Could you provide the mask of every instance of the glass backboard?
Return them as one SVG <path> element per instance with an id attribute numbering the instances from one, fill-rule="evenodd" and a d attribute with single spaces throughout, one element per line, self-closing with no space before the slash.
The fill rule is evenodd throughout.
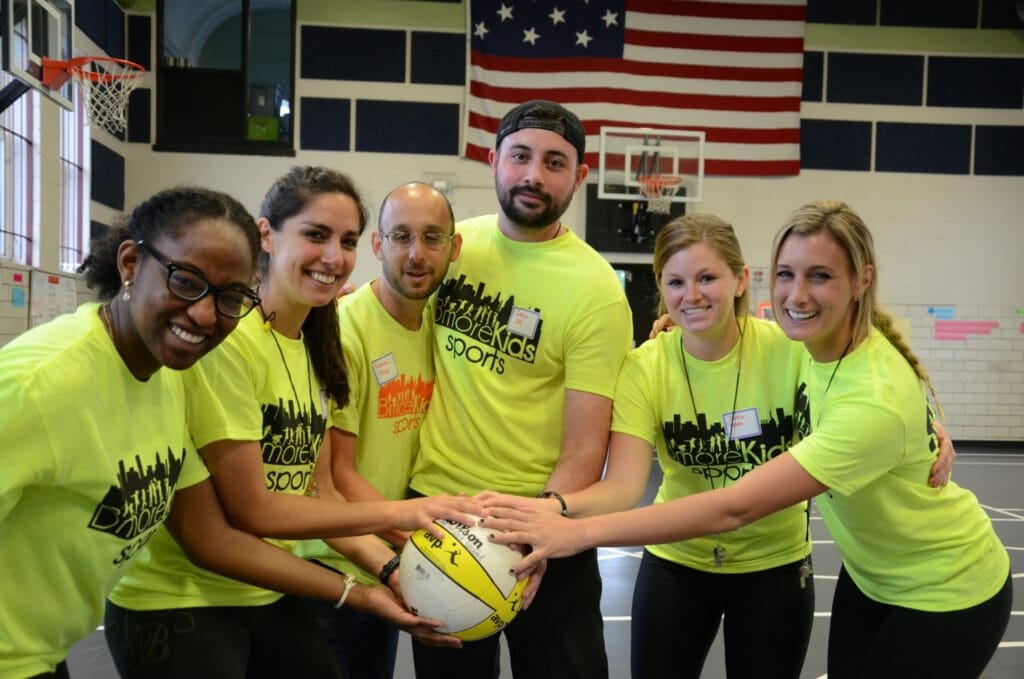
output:
<path id="1" fill-rule="evenodd" d="M 69 81 L 56 89 L 51 89 L 43 83 L 43 58 L 64 61 L 73 57 L 74 0 L 3 0 L 2 60 L 4 70 L 69 110 L 72 108 L 71 91 L 73 84 Z"/>

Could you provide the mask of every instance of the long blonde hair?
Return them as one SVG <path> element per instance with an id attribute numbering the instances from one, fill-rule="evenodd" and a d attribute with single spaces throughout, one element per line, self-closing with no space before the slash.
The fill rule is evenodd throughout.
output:
<path id="1" fill-rule="evenodd" d="M 668 260 L 677 253 L 699 243 L 705 243 L 716 251 L 722 258 L 732 273 L 738 278 L 742 277 L 745 264 L 738 240 L 732 226 L 715 215 L 704 213 L 696 213 L 676 218 L 660 230 L 655 239 L 653 259 L 653 270 L 656 284 L 660 291 L 661 275 Z M 734 301 L 734 308 L 737 320 L 750 313 L 749 286 Z M 658 315 L 667 313 L 663 298 L 659 295 Z"/>
<path id="2" fill-rule="evenodd" d="M 825 230 L 846 252 L 851 270 L 856 279 L 864 280 L 865 269 L 869 265 L 874 269 L 871 281 L 855 300 L 856 306 L 852 331 L 852 342 L 856 344 L 867 338 L 873 325 L 893 345 L 908 362 L 920 379 L 925 383 L 940 414 L 941 410 L 934 385 L 926 369 L 911 349 L 906 338 L 897 326 L 892 315 L 881 307 L 877 297 L 878 270 L 872 236 L 864 222 L 848 205 L 838 200 L 819 200 L 804 205 L 791 214 L 775 236 L 772 252 L 772 268 L 770 280 L 773 302 L 779 250 L 787 237 L 792 234 L 807 236 Z M 777 318 L 780 313 L 779 309 L 774 309 Z"/>

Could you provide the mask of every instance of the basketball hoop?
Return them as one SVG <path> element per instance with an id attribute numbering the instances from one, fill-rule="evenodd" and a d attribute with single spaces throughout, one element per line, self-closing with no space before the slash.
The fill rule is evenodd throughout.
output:
<path id="1" fill-rule="evenodd" d="M 659 175 L 643 175 L 636 178 L 640 184 L 643 194 L 647 199 L 647 210 L 652 213 L 659 214 L 669 214 L 672 199 L 682 184 L 682 176 L 661 174 Z"/>
<path id="2" fill-rule="evenodd" d="M 59 61 L 43 58 L 43 84 L 52 89 L 59 89 L 71 78 L 78 84 L 84 97 L 86 110 L 90 123 L 102 127 L 112 134 L 117 135 L 124 129 L 126 122 L 126 109 L 130 93 L 140 85 L 146 72 L 144 67 L 131 61 L 109 57 L 87 57 Z"/>

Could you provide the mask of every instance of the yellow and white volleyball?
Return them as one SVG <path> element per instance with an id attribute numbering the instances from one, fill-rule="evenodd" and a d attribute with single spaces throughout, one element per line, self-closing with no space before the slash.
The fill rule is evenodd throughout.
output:
<path id="1" fill-rule="evenodd" d="M 506 546 L 490 542 L 486 537 L 491 531 L 478 526 L 479 519 L 475 517 L 473 526 L 443 519 L 435 522 L 445 532 L 442 540 L 423 529 L 414 532 L 403 548 L 400 569 L 401 591 L 407 605 L 414 614 L 443 621 L 438 631 L 469 641 L 485 638 L 498 632 L 516 617 L 522 602 L 522 593 L 528 580 L 518 580 L 509 570 L 523 556 Z"/>

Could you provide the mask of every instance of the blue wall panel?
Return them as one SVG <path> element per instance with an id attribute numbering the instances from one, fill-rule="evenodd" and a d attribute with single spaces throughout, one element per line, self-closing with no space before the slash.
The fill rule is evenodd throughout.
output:
<path id="1" fill-rule="evenodd" d="M 106 0 L 106 20 L 105 41 L 102 46 L 109 56 L 119 58 L 125 58 L 126 52 L 125 29 L 125 16 L 123 10 L 112 0 Z"/>
<path id="2" fill-rule="evenodd" d="M 804 101 L 821 102 L 823 93 L 823 68 L 824 56 L 822 52 L 805 52 L 803 63 L 803 76 L 802 99 Z"/>
<path id="3" fill-rule="evenodd" d="M 127 127 L 127 141 L 138 143 L 149 143 L 151 139 L 150 123 L 151 119 L 151 106 L 152 92 L 148 89 L 137 89 L 129 96 Z"/>
<path id="4" fill-rule="evenodd" d="M 346 151 L 350 149 L 350 131 L 351 100 L 323 98 L 303 97 L 301 101 L 301 134 L 300 145 L 301 149 Z"/>
<path id="5" fill-rule="evenodd" d="M 819 120 L 804 118 L 801 122 L 801 169 L 824 169 L 869 171 L 871 156 L 871 123 L 862 121 Z"/>
<path id="6" fill-rule="evenodd" d="M 941 106 L 1021 109 L 1024 105 L 1024 58 L 990 58 L 944 57 L 933 56 L 929 60 L 927 105 L 932 106 Z"/>
<path id="7" fill-rule="evenodd" d="M 978 0 L 881 0 L 880 25 L 887 26 L 937 27 L 958 28 L 976 28 L 978 16 Z"/>
<path id="8" fill-rule="evenodd" d="M 862 54 L 831 51 L 828 55 L 827 100 L 831 103 L 845 103 L 899 105 L 921 105 L 923 93 L 924 58 L 920 56 L 904 55 Z"/>
<path id="9" fill-rule="evenodd" d="M 406 40 L 406 31 L 302 26 L 300 72 L 302 78 L 389 82 L 405 82 Z"/>
<path id="10" fill-rule="evenodd" d="M 970 167 L 971 129 L 969 125 L 955 125 L 892 123 L 879 122 L 877 126 L 875 170 L 879 172 L 903 172 L 953 174 L 968 174 Z"/>
<path id="11" fill-rule="evenodd" d="M 125 183 L 125 161 L 123 156 L 92 139 L 91 144 L 91 173 L 90 191 L 91 199 L 120 211 L 124 209 Z"/>
<path id="12" fill-rule="evenodd" d="M 876 25 L 876 0 L 807 0 L 807 21 L 811 23 L 845 24 L 858 25 Z"/>
<path id="13" fill-rule="evenodd" d="M 356 103 L 356 142 L 355 147 L 357 151 L 457 155 L 460 126 L 459 106 L 455 104 L 391 101 L 361 100 Z"/>
<path id="14" fill-rule="evenodd" d="M 466 80 L 466 39 L 464 34 L 425 32 L 412 32 L 411 45 L 411 81 L 415 83 L 456 85 L 463 86 Z"/>
<path id="15" fill-rule="evenodd" d="M 150 70 L 151 65 L 152 22 L 150 16 L 136 15 L 127 15 L 128 39 L 127 59 L 135 62 Z"/>
<path id="16" fill-rule="evenodd" d="M 1019 30 L 1024 28 L 1024 20 L 1018 14 L 1017 10 L 1018 0 L 984 0 L 982 4 L 981 23 L 981 28 L 988 29 L 1014 29 Z"/>
<path id="17" fill-rule="evenodd" d="M 986 126 L 978 125 L 975 131 L 975 157 L 974 174 L 979 175 L 1003 175 L 1020 176 L 1024 175 L 1024 126 Z"/>

